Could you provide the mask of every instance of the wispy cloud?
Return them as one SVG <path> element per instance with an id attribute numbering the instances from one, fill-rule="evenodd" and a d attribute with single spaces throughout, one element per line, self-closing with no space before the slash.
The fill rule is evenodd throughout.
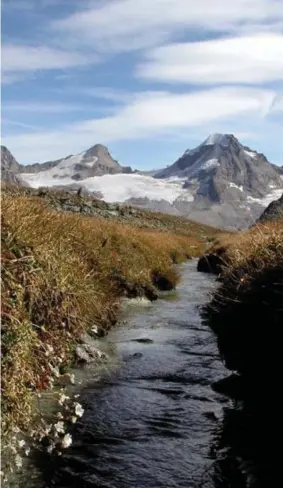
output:
<path id="1" fill-rule="evenodd" d="M 238 83 L 255 84 L 278 80 L 283 80 L 283 34 L 259 34 L 246 37 L 238 37 L 198 42 L 178 43 L 162 46 L 151 51 L 148 55 L 148 61 L 140 65 L 137 70 L 137 75 L 149 79 L 177 83 L 194 83 L 201 84 L 224 83 Z"/>
<path id="2" fill-rule="evenodd" d="M 25 73 L 32 73 L 41 70 L 61 70 L 67 68 L 72 68 L 82 66 L 98 59 L 94 57 L 91 57 L 82 53 L 56 49 L 45 45 L 38 46 L 34 46 L 10 44 L 4 44 L 2 47 L 2 62 L 3 82 L 10 82 L 15 81 L 18 76 L 21 80 Z"/>
<path id="3" fill-rule="evenodd" d="M 62 35 L 67 36 L 68 42 L 91 46 L 99 51 L 106 52 L 115 52 L 149 48 L 169 40 L 172 36 L 178 38 L 184 33 L 184 29 L 195 28 L 204 31 L 235 32 L 244 27 L 249 31 L 268 25 L 271 33 L 274 26 L 283 21 L 282 0 L 238 0 L 234 2 L 227 2 L 227 0 L 142 0 L 142 8 L 137 8 L 137 0 L 121 0 L 101 2 L 94 0 L 89 2 L 89 7 L 81 10 L 53 23 L 54 30 Z"/>
<path id="4" fill-rule="evenodd" d="M 158 92 L 140 96 L 135 100 L 121 108 L 111 115 L 103 118 L 88 120 L 78 123 L 62 127 L 58 130 L 23 134 L 18 135 L 17 138 L 6 138 L 6 143 L 16 155 L 20 154 L 23 161 L 30 160 L 31 150 L 35 161 L 62 157 L 71 152 L 78 152 L 98 142 L 107 143 L 114 141 L 122 141 L 134 139 L 150 138 L 160 134 L 166 135 L 177 130 L 214 123 L 223 120 L 236 121 L 244 116 L 258 116 L 274 98 L 274 94 L 271 90 L 231 87 L 222 87 L 213 89 L 182 94 L 174 94 L 163 92 Z"/>

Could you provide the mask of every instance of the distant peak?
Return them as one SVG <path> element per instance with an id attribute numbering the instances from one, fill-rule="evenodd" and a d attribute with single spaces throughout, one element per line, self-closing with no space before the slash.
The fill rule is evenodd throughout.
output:
<path id="1" fill-rule="evenodd" d="M 89 150 L 97 150 L 108 151 L 108 150 L 107 146 L 100 144 L 96 144 L 92 146 L 91 147 Z"/>
<path id="2" fill-rule="evenodd" d="M 225 146 L 229 144 L 235 137 L 231 134 L 212 133 L 209 136 L 202 144 L 203 145 L 220 145 Z"/>
<path id="3" fill-rule="evenodd" d="M 183 156 L 192 155 L 199 151 L 199 150 L 205 146 L 218 146 L 227 147 L 233 142 L 239 143 L 238 141 L 233 134 L 211 133 L 200 145 L 193 149 L 187 149 L 183 155 Z"/>

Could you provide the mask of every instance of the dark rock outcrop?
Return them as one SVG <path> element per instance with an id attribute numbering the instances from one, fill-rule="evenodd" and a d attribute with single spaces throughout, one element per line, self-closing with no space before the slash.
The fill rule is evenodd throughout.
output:
<path id="1" fill-rule="evenodd" d="M 200 272 L 205 272 L 207 273 L 220 274 L 221 272 L 224 265 L 227 264 L 226 255 L 226 249 L 221 247 L 214 251 L 205 254 L 199 258 L 197 266 L 197 270 Z"/>
<path id="2" fill-rule="evenodd" d="M 273 220 L 283 219 L 283 192 L 282 195 L 279 199 L 272 202 L 269 205 L 262 214 L 258 220 L 258 222 L 261 222 Z"/>

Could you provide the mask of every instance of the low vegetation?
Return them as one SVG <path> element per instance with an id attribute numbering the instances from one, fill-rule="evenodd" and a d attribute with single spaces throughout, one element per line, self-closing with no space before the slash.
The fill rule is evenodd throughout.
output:
<path id="1" fill-rule="evenodd" d="M 220 271 L 220 287 L 214 295 L 212 300 L 205 308 L 203 313 L 209 324 L 216 335 L 220 352 L 228 368 L 237 372 L 248 381 L 250 386 L 262 388 L 264 379 L 276 374 L 283 369 L 280 364 L 281 348 L 281 341 L 279 337 L 283 322 L 283 220 L 269 222 L 258 225 L 250 230 L 234 236 L 224 236 L 224 241 L 220 238 L 218 244 L 213 246 L 211 254 L 218 255 L 221 248 L 222 263 Z"/>
<path id="2" fill-rule="evenodd" d="M 212 239 L 216 231 L 208 227 L 176 218 L 174 234 L 172 230 L 174 218 L 158 215 L 159 227 L 137 225 L 129 218 L 124 222 L 78 212 L 59 211 L 49 204 L 51 199 L 58 201 L 57 192 L 49 192 L 49 198 L 42 198 L 24 190 L 14 190 L 2 191 L 2 411 L 3 435 L 8 434 L 16 427 L 25 433 L 30 427 L 33 416 L 32 402 L 34 393 L 52 386 L 52 372 L 56 367 L 62 371 L 73 360 L 75 347 L 81 335 L 95 324 L 107 329 L 116 322 L 121 296 L 145 295 L 152 299 L 157 297 L 157 289 L 173 289 L 180 277 L 172 265 L 204 251 L 208 241 Z M 158 218 L 145 212 L 139 220 L 148 223 Z M 78 198 L 64 195 L 69 199 Z"/>

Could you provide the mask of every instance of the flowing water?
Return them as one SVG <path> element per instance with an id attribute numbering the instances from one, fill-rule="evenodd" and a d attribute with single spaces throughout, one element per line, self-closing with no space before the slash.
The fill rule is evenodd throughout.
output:
<path id="1" fill-rule="evenodd" d="M 221 481 L 221 472 L 218 476 L 219 464 L 216 460 L 215 444 L 222 419 L 223 403 L 227 402 L 211 389 L 211 383 L 228 375 L 218 357 L 215 341 L 208 327 L 201 322 L 198 308 L 206 302 L 215 286 L 215 280 L 210 276 L 196 272 L 196 263 L 193 261 L 183 266 L 183 279 L 175 296 L 170 299 L 162 299 L 147 307 L 137 307 L 129 313 L 125 322 L 111 331 L 106 341 L 112 344 L 118 363 L 103 375 L 99 381 L 85 387 L 80 399 L 85 409 L 85 415 L 75 427 L 73 433 L 73 444 L 69 450 L 50 464 L 46 478 L 47 486 L 64 487 L 137 488 L 174 488 L 232 486 Z"/>

